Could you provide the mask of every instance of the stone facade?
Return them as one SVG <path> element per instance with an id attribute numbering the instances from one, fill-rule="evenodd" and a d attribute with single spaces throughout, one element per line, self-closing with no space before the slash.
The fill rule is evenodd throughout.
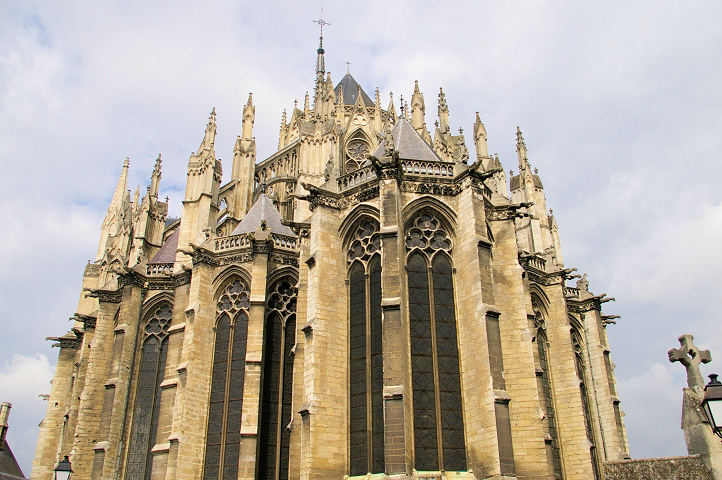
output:
<path id="1" fill-rule="evenodd" d="M 157 198 L 162 164 L 159 156 L 146 195 L 129 197 L 126 163 L 102 229 L 97 259 L 86 267 L 75 325 L 67 335 L 51 338 L 61 348 L 47 414 L 42 424 L 32 478 L 47 479 L 60 455 L 69 455 L 77 477 L 96 479 L 337 479 L 368 474 L 398 478 L 601 478 L 603 463 L 629 457 L 606 331 L 612 317 L 601 314 L 606 297 L 589 292 L 586 277 L 567 287 L 574 270 L 563 266 L 558 226 L 547 208 L 541 178 L 531 170 L 522 133 L 517 131 L 519 173 L 508 182 L 499 158 L 488 155 L 485 129 L 478 115 L 473 128 L 474 159 L 461 132 L 452 136 L 444 92 L 439 92 L 438 121 L 433 137 L 427 128 L 424 98 L 417 83 L 409 106 L 382 108 L 378 90 L 373 101 L 348 73 L 336 87 L 324 70 L 324 49 L 319 47 L 314 97 L 283 116 L 277 153 L 258 163 L 252 131 L 255 109 L 249 96 L 227 184 L 214 150 L 216 121 L 214 109 L 198 152 L 191 156 L 181 219 L 167 219 L 168 205 Z"/>

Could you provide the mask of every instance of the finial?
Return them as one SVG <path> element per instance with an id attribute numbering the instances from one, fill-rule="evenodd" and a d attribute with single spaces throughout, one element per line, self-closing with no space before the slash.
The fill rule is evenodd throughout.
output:
<path id="1" fill-rule="evenodd" d="M 534 174 L 538 174 L 538 168 L 535 167 L 534 170 Z"/>
<path id="2" fill-rule="evenodd" d="M 125 161 L 124 162 L 123 168 L 125 169 L 129 168 L 129 157 L 126 157 Z"/>
<path id="3" fill-rule="evenodd" d="M 463 128 L 460 127 L 459 130 L 459 134 L 462 135 L 463 135 Z"/>
<path id="4" fill-rule="evenodd" d="M 166 203 L 169 203 L 169 196 L 166 196 Z"/>
<path id="5" fill-rule="evenodd" d="M 439 126 L 439 122 L 437 119 L 434 123 L 435 127 L 438 128 Z"/>
<path id="6" fill-rule="evenodd" d="M 400 106 L 401 116 L 404 117 L 405 111 L 405 106 L 403 96 L 402 94 L 400 97 Z"/>
<path id="7" fill-rule="evenodd" d="M 296 99 L 294 99 L 294 112 L 295 110 L 296 109 L 297 109 L 298 100 Z"/>
<path id="8" fill-rule="evenodd" d="M 347 64 L 347 74 L 351 73 L 350 72 L 350 65 L 353 64 L 349 61 L 344 62 Z"/>

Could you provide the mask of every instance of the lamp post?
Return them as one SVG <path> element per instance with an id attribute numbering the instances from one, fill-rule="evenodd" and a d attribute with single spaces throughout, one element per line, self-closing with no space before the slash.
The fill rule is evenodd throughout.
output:
<path id="1" fill-rule="evenodd" d="M 717 379 L 718 375 L 716 374 L 709 375 L 710 381 L 705 387 L 705 395 L 702 406 L 712 428 L 715 434 L 722 438 L 722 383 Z"/>
<path id="2" fill-rule="evenodd" d="M 71 467 L 71 463 L 69 460 L 69 456 L 66 455 L 63 460 L 58 463 L 54 470 L 54 480 L 69 480 L 73 471 Z"/>

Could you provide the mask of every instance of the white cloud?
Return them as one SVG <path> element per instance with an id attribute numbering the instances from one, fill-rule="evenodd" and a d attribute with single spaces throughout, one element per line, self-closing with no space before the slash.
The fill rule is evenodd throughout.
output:
<path id="1" fill-rule="evenodd" d="M 10 413 L 7 440 L 13 452 L 25 475 L 29 477 L 39 430 L 38 425 L 45 415 L 47 403 L 40 398 L 39 394 L 49 394 L 54 370 L 54 366 L 49 363 L 47 356 L 39 353 L 30 356 L 18 354 L 14 354 L 11 359 L 0 365 L 0 390 L 2 397 L 0 401 L 10 402 L 13 406 Z"/>
<path id="2" fill-rule="evenodd" d="M 392 90 L 397 110 L 401 93 L 408 101 L 417 78 L 425 95 L 428 126 L 435 122 L 437 88 L 445 87 L 453 128 L 464 127 L 471 151 L 471 126 L 477 109 L 488 130 L 490 151 L 499 153 L 506 170 L 517 169 L 514 136 L 516 124 L 524 131 L 533 166 L 538 167 L 560 227 L 566 263 L 589 273 L 592 290 L 618 297 L 604 311 L 624 316 L 609 332 L 633 455 L 662 455 L 665 450 L 643 434 L 640 384 L 647 384 L 665 398 L 668 411 L 678 411 L 681 387 L 664 375 L 679 375 L 679 366 L 660 366 L 679 334 L 691 333 L 715 355 L 722 355 L 716 307 L 716 272 L 721 266 L 716 251 L 722 239 L 722 192 L 719 188 L 722 114 L 722 57 L 712 46 L 722 43 L 720 2 L 700 1 L 682 5 L 637 6 L 615 1 L 597 5 L 572 2 L 385 2 L 374 0 L 368 3 L 325 1 L 324 17 L 332 24 L 324 30 L 327 68 L 338 83 L 349 60 L 351 72 L 371 96 L 378 85 L 384 108 Z M 187 155 L 199 145 L 211 107 L 218 108 L 217 152 L 229 174 L 233 144 L 241 126 L 242 106 L 252 91 L 257 112 L 254 131 L 261 159 L 275 150 L 281 111 L 313 88 L 319 3 L 207 1 L 203 8 L 192 2 L 25 2 L 9 0 L 0 19 L 0 192 L 0 221 L 4 235 L 0 236 L 0 302 L 9 334 L 0 339 L 0 362 L 14 362 L 12 354 L 32 359 L 35 351 L 52 352 L 42 338 L 66 332 L 78 298 L 82 269 L 96 251 L 100 225 L 126 156 L 131 158 L 130 189 L 146 183 L 158 152 L 163 154 L 162 196 L 171 195 L 171 214 L 178 214 L 185 184 Z M 681 441 L 677 413 L 659 415 L 673 440 Z M 21 405 L 15 405 L 13 428 L 21 428 Z"/>

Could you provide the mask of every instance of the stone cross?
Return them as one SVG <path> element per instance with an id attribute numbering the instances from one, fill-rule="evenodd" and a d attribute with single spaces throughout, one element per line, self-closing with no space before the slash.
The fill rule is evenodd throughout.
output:
<path id="1" fill-rule="evenodd" d="M 700 351 L 693 343 L 693 335 L 685 334 L 678 338 L 682 348 L 677 349 L 673 348 L 668 351 L 669 362 L 680 362 L 686 367 L 687 373 L 687 381 L 689 388 L 693 388 L 697 387 L 704 388 L 705 384 L 699 368 L 700 363 L 708 363 L 712 360 L 709 350 Z"/>

